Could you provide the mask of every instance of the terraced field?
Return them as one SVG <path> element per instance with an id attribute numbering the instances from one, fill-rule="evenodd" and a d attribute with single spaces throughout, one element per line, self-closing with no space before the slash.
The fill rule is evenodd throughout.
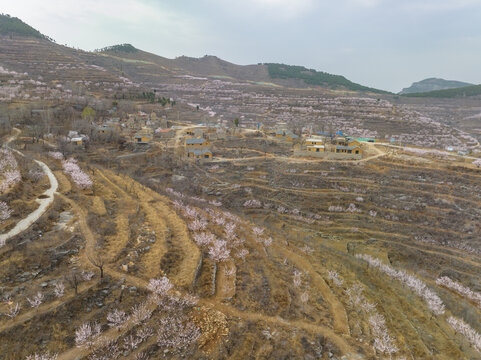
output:
<path id="1" fill-rule="evenodd" d="M 31 228 L 6 242 L 0 249 L 2 292 L 0 339 L 0 359 L 19 359 L 35 353 L 58 353 L 58 359 L 232 358 L 415 359 L 468 359 L 480 357 L 476 336 L 480 331 L 480 198 L 481 171 L 468 162 L 417 155 L 379 145 L 366 145 L 367 156 L 361 161 L 339 161 L 290 157 L 291 150 L 278 142 L 268 147 L 264 138 L 246 135 L 224 148 L 223 156 L 210 163 L 155 160 L 180 150 L 175 147 L 156 147 L 130 158 L 112 147 L 95 144 L 80 156 L 79 166 L 93 182 L 92 188 L 80 189 L 78 180 L 65 170 L 65 163 L 46 146 L 26 155 L 43 160 L 53 171 L 60 186 L 53 205 Z M 115 152 L 123 158 L 112 169 L 100 154 Z M 214 145 L 222 149 L 222 139 Z"/>

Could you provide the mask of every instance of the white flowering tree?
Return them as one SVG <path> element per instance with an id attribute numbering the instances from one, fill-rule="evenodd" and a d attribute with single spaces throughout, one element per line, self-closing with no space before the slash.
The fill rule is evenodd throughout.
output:
<path id="1" fill-rule="evenodd" d="M 91 349 L 95 343 L 98 339 L 101 333 L 101 328 L 100 324 L 93 322 L 95 323 L 85 323 L 75 330 L 75 342 L 77 347 Z"/>

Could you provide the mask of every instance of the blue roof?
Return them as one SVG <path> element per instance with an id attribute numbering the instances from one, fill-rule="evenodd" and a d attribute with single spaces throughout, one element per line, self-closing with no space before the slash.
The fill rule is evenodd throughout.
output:
<path id="1" fill-rule="evenodd" d="M 203 155 L 207 153 L 211 153 L 211 151 L 207 149 L 202 149 L 204 150 L 190 150 L 189 153 L 192 153 L 197 156 L 198 155 Z"/>
<path id="2" fill-rule="evenodd" d="M 337 149 L 353 150 L 354 149 L 358 148 L 360 147 L 356 145 L 354 146 L 345 146 L 337 145 L 336 148 Z"/>
<path id="3" fill-rule="evenodd" d="M 207 141 L 203 138 L 188 138 L 190 139 L 186 139 L 185 142 L 187 144 L 202 144 Z"/>

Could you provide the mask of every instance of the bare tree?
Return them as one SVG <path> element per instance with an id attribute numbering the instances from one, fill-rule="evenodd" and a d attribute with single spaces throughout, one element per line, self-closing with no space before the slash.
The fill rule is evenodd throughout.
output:
<path id="1" fill-rule="evenodd" d="M 51 126 L 52 112 L 50 108 L 44 107 L 42 114 L 41 112 L 42 126 L 44 130 L 45 130 L 47 134 L 50 134 Z"/>
<path id="2" fill-rule="evenodd" d="M 65 279 L 70 286 L 74 289 L 75 293 L 75 295 L 78 295 L 78 287 L 81 281 L 81 278 L 79 274 L 75 271 L 71 271 L 70 273 L 65 276 Z"/>
<path id="3" fill-rule="evenodd" d="M 100 270 L 100 278 L 102 279 L 104 274 L 103 269 L 105 264 L 105 260 L 102 258 L 100 254 L 96 254 L 95 256 L 88 256 L 88 258 L 91 264 L 96 267 Z"/>

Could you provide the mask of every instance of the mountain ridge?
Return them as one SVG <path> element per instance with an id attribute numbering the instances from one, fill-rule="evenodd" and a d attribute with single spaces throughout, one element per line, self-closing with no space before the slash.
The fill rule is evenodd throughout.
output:
<path id="1" fill-rule="evenodd" d="M 441 90 L 437 90 L 428 92 L 424 92 L 404 94 L 401 96 L 409 97 L 426 98 L 424 97 L 439 98 L 453 98 L 470 97 L 477 96 L 481 95 L 481 85 L 473 85 L 464 87 L 447 89 Z"/>
<path id="2" fill-rule="evenodd" d="M 452 89 L 470 86 L 476 85 L 474 84 L 460 81 L 452 80 L 444 80 L 446 79 L 431 77 L 433 78 L 427 78 L 423 80 L 416 82 L 412 83 L 411 87 L 404 88 L 398 93 L 402 95 L 416 93 L 423 93 L 442 90 Z"/>
<path id="3" fill-rule="evenodd" d="M 13 17 L 7 14 L 0 14 L 0 35 L 12 36 L 13 35 L 21 36 L 32 37 L 40 39 L 47 40 L 54 42 L 54 40 L 47 36 L 43 34 L 39 31 L 16 17 Z"/>

